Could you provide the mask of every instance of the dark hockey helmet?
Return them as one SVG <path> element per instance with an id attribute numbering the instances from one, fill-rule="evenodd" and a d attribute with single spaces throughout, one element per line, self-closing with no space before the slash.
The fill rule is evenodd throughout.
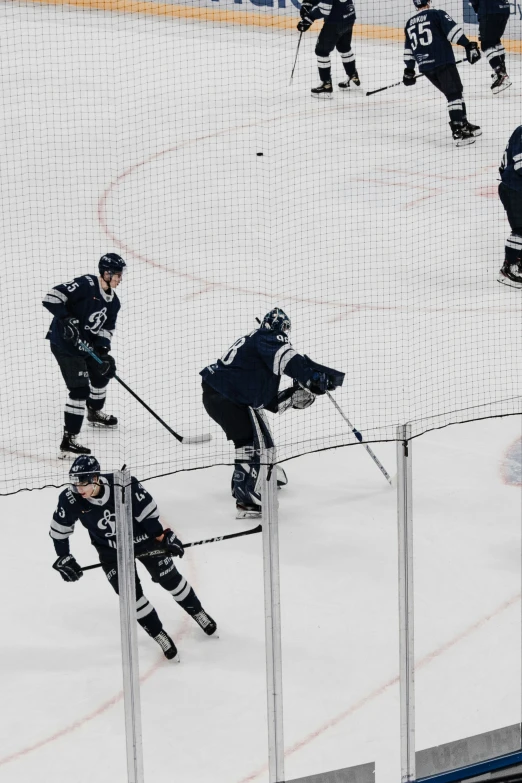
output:
<path id="1" fill-rule="evenodd" d="M 84 454 L 77 457 L 72 464 L 69 471 L 69 480 L 71 484 L 76 485 L 93 483 L 95 477 L 99 476 L 101 472 L 101 468 L 99 462 L 94 456 Z"/>
<path id="2" fill-rule="evenodd" d="M 428 5 L 430 2 L 430 0 L 413 0 L 413 3 L 416 8 L 419 9 L 423 7 Z"/>
<path id="3" fill-rule="evenodd" d="M 100 258 L 98 266 L 99 272 L 102 277 L 107 271 L 111 276 L 115 273 L 122 274 L 126 268 L 126 263 L 122 257 L 115 253 L 107 253 Z"/>
<path id="4" fill-rule="evenodd" d="M 261 324 L 261 328 L 276 332 L 281 332 L 286 333 L 290 331 L 291 327 L 291 323 L 290 319 L 282 309 L 275 307 L 270 312 L 265 315 Z"/>

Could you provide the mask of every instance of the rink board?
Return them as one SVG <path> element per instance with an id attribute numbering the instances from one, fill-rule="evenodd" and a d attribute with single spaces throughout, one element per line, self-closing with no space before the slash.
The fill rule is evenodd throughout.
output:
<path id="1" fill-rule="evenodd" d="M 29 0 L 33 2 L 51 5 L 68 5 L 80 8 L 114 12 L 135 13 L 169 18 L 186 19 L 215 23 L 250 25 L 280 29 L 293 29 L 300 5 L 299 0 L 198 0 L 196 4 L 190 0 L 158 3 L 154 0 L 81 0 Z M 403 40 L 403 24 L 412 14 L 411 0 L 400 0 L 391 7 L 376 3 L 371 0 L 360 0 L 356 3 L 357 19 L 354 31 L 355 36 L 379 40 Z M 505 48 L 511 52 L 522 53 L 522 3 L 511 3 L 511 16 L 504 39 Z M 447 0 L 442 7 L 457 20 L 464 23 L 466 34 L 473 36 L 477 34 L 476 18 L 469 7 L 467 0 Z"/>

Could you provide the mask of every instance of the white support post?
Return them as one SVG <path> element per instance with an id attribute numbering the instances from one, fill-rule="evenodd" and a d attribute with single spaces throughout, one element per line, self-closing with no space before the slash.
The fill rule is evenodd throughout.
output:
<path id="1" fill-rule="evenodd" d="M 411 425 L 398 425 L 397 432 L 397 473 L 398 543 L 399 579 L 399 646 L 400 670 L 401 778 L 403 783 L 410 783 L 416 779 L 415 752 L 415 703 L 414 680 L 414 599 L 413 576 L 413 537 L 412 514 L 412 470 Z"/>
<path id="2" fill-rule="evenodd" d="M 137 645 L 135 575 L 131 481 L 130 471 L 124 468 L 120 471 L 115 471 L 114 478 L 118 576 L 123 679 L 124 703 L 128 783 L 144 783 L 143 764 L 140 695 L 138 649 Z"/>
<path id="3" fill-rule="evenodd" d="M 261 451 L 261 482 L 264 578 L 266 663 L 267 680 L 268 745 L 269 753 L 269 783 L 281 783 L 285 780 L 284 773 L 284 744 L 283 721 L 282 670 L 280 596 L 279 560 L 277 481 L 277 469 L 275 464 L 275 449 L 269 448 Z"/>

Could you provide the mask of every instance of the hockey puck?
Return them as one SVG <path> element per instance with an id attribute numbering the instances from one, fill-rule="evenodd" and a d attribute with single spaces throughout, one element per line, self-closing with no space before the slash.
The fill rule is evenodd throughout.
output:
<path id="1" fill-rule="evenodd" d="M 255 154 L 258 156 L 263 156 L 264 154 L 263 152 L 259 152 Z"/>

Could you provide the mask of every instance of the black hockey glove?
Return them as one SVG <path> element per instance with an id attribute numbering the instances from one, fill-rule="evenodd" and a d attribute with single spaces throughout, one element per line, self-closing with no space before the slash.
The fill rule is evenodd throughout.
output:
<path id="1" fill-rule="evenodd" d="M 415 70 L 406 68 L 403 74 L 403 84 L 406 86 L 413 86 L 416 82 L 416 77 Z"/>
<path id="2" fill-rule="evenodd" d="M 465 46 L 466 56 L 467 59 L 470 64 L 474 64 L 481 59 L 481 53 L 476 42 L 470 42 Z"/>
<path id="3" fill-rule="evenodd" d="M 74 317 L 70 316 L 65 318 L 61 320 L 62 330 L 62 334 L 64 341 L 72 343 L 75 347 L 80 339 L 79 324 L 79 320 Z"/>
<path id="4" fill-rule="evenodd" d="M 116 373 L 116 365 L 113 356 L 108 353 L 103 353 L 98 357 L 102 360 L 101 364 L 96 363 L 97 368 L 99 373 L 108 379 L 112 379 Z"/>
<path id="5" fill-rule="evenodd" d="M 329 382 L 326 373 L 316 371 L 313 374 L 311 379 L 307 382 L 307 386 L 311 393 L 315 395 L 324 395 L 329 388 Z"/>
<path id="6" fill-rule="evenodd" d="M 65 582 L 74 582 L 79 580 L 83 575 L 83 571 L 73 555 L 70 554 L 60 557 L 54 562 L 52 567 L 59 572 Z"/>
<path id="7" fill-rule="evenodd" d="M 297 29 L 301 32 L 304 32 L 308 30 L 312 25 L 314 20 L 309 17 L 310 16 L 303 16 L 297 25 Z"/>
<path id="8" fill-rule="evenodd" d="M 310 15 L 314 7 L 314 3 L 306 0 L 302 4 L 300 10 L 300 15 L 301 19 L 310 18 Z"/>
<path id="9" fill-rule="evenodd" d="M 160 543 L 171 556 L 183 558 L 184 552 L 183 544 L 171 529 L 164 529 L 164 537 Z"/>

